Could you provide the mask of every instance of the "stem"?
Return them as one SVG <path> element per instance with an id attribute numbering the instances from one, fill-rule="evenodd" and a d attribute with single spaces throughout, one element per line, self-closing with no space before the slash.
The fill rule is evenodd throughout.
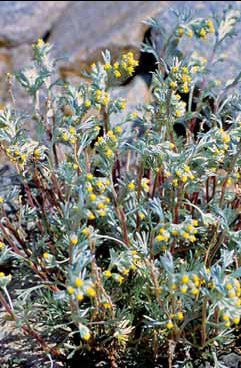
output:
<path id="1" fill-rule="evenodd" d="M 205 297 L 202 306 L 202 318 L 201 335 L 201 346 L 203 347 L 205 346 L 206 338 L 206 326 L 207 310 L 207 297 Z"/>

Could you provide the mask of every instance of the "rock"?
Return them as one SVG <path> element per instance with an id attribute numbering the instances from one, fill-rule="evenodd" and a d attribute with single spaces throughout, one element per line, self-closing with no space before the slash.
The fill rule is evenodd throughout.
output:
<path id="1" fill-rule="evenodd" d="M 43 37 L 52 27 L 56 21 L 63 12 L 70 2 L 71 1 L 0 1 L 0 46 L 5 46 L 10 47 L 25 43 L 32 43 L 40 37 Z"/>
<path id="2" fill-rule="evenodd" d="M 126 101 L 126 109 L 122 112 L 118 114 L 112 114 L 110 121 L 112 126 L 117 125 L 126 117 L 128 113 L 133 113 L 136 109 L 137 105 L 141 105 L 150 101 L 151 95 L 146 83 L 141 77 L 137 76 L 127 86 L 123 86 L 112 89 L 111 94 L 111 98 L 124 98 Z M 127 122 L 127 129 L 129 125 Z"/>
<path id="3" fill-rule="evenodd" d="M 239 368 L 241 364 L 241 356 L 235 353 L 231 353 L 224 356 L 220 357 L 221 362 L 226 366 L 224 367 L 231 368 Z"/>
<path id="4" fill-rule="evenodd" d="M 69 63 L 64 63 L 61 69 L 62 75 L 71 74 L 79 74 L 81 69 L 84 68 L 101 57 L 101 51 L 108 49 L 114 54 L 118 54 L 124 50 L 131 50 L 138 53 L 147 26 L 142 22 L 152 16 L 153 16 L 169 5 L 168 1 L 163 2 L 157 1 L 96 1 L 77 1 L 68 7 L 65 13 L 55 26 L 48 40 L 56 46 L 56 56 L 61 57 L 67 56 L 69 59 Z"/>

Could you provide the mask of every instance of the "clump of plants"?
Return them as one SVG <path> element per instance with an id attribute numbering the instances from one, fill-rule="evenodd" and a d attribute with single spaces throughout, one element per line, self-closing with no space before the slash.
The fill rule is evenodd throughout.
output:
<path id="1" fill-rule="evenodd" d="M 60 359 L 67 361 L 88 362 L 90 367 L 101 361 L 110 367 L 145 366 L 194 367 L 206 360 L 217 363 L 219 351 L 235 345 L 236 336 L 240 335 L 241 295 L 240 279 L 241 273 L 240 201 L 241 101 L 238 77 L 226 85 L 217 86 L 212 79 L 220 45 L 228 37 L 232 36 L 234 27 L 238 19 L 236 11 L 229 9 L 221 19 L 195 19 L 179 14 L 175 27 L 168 36 L 161 57 L 152 45 L 145 46 L 145 50 L 154 54 L 157 60 L 157 69 L 153 76 L 151 101 L 128 114 L 121 121 L 118 114 L 126 109 L 126 101 L 121 98 L 112 99 L 111 86 L 132 76 L 138 63 L 131 51 L 114 61 L 109 52 L 103 53 L 103 61 L 94 64 L 86 82 L 75 87 L 58 79 L 56 72 L 56 62 L 51 57 L 51 46 L 40 39 L 33 47 L 33 64 L 16 74 L 16 79 L 32 99 L 32 113 L 19 112 L 11 89 L 12 103 L 0 112 L 0 150 L 15 165 L 21 185 L 11 189 L 0 200 L 0 260 L 3 264 L 8 258 L 15 259 L 15 270 L 12 276 L 8 270 L 0 273 L 0 301 L 7 315 L 23 332 L 33 337 L 52 361 Z M 177 45 L 183 37 L 193 37 L 213 44 L 212 55 L 177 55 Z M 174 128 L 177 123 L 185 128 L 185 136 L 179 137 Z M 35 124 L 35 138 L 29 131 L 29 121 Z M 151 20 L 152 27 L 161 27 L 159 22 Z M 29 281 L 21 286 L 22 277 Z M 8 76 L 11 87 L 14 77 Z M 10 286 L 18 282 L 16 289 Z"/>

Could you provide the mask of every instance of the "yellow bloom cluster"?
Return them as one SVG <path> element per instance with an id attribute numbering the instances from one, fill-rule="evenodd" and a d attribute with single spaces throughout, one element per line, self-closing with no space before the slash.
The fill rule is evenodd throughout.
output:
<path id="1" fill-rule="evenodd" d="M 121 59 L 118 61 L 114 62 L 113 66 L 109 63 L 104 64 L 104 70 L 111 76 L 117 79 L 124 77 L 125 78 L 134 74 L 135 69 L 139 64 L 138 60 L 135 59 L 134 56 L 133 52 L 129 52 L 127 53 L 122 55 Z"/>
<path id="2" fill-rule="evenodd" d="M 190 221 L 186 221 L 178 225 L 174 224 L 163 226 L 163 224 L 159 230 L 159 234 L 156 236 L 155 240 L 159 243 L 161 243 L 161 250 L 166 250 L 167 248 L 167 243 L 172 239 L 177 241 L 184 242 L 182 241 L 194 243 L 197 239 L 195 235 L 199 231 L 195 228 L 199 225 L 197 220 L 192 220 Z"/>
<path id="3" fill-rule="evenodd" d="M 170 179 L 173 186 L 176 187 L 182 183 L 184 184 L 188 182 L 189 181 L 193 181 L 195 178 L 195 176 L 191 169 L 188 165 L 184 164 L 174 171 L 173 175 L 166 175 L 167 177 L 171 177 L 171 179 Z M 167 171 L 168 174 L 171 172 Z"/>
<path id="4" fill-rule="evenodd" d="M 148 178 L 142 178 L 141 183 L 142 190 L 146 193 L 149 193 L 150 187 L 149 185 L 150 181 Z"/>
<path id="5" fill-rule="evenodd" d="M 95 99 L 96 103 L 102 105 L 102 106 L 106 106 L 108 105 L 110 101 L 110 97 L 109 93 L 104 90 L 98 89 L 95 92 Z"/>
<path id="6" fill-rule="evenodd" d="M 61 137 L 64 142 L 69 142 L 71 144 L 75 144 L 77 140 L 77 133 L 75 128 L 73 127 L 68 128 L 70 129 L 62 129 L 61 132 Z"/>
<path id="7" fill-rule="evenodd" d="M 107 178 L 103 178 L 95 177 L 91 174 L 90 173 L 86 175 L 87 180 L 86 185 L 86 190 L 88 194 L 88 198 L 90 206 L 88 207 L 90 208 L 87 215 L 89 220 L 93 220 L 97 217 L 105 217 L 107 213 L 108 209 L 108 206 L 110 202 L 110 198 L 105 194 L 106 191 L 109 187 L 111 183 L 109 179 Z M 88 236 L 89 231 L 86 229 L 82 231 L 84 231 L 84 235 Z"/>
<path id="8" fill-rule="evenodd" d="M 209 20 L 201 20 L 196 24 L 191 25 L 193 26 L 187 25 L 181 25 L 177 28 L 176 33 L 176 34 L 178 38 L 182 38 L 184 35 L 190 38 L 192 38 L 194 34 L 199 38 L 201 38 L 205 40 L 207 39 L 208 34 L 212 34 L 216 32 L 215 31 L 214 25 L 211 19 L 207 19 Z"/>
<path id="9" fill-rule="evenodd" d="M 181 275 L 180 275 L 178 279 L 177 283 L 173 283 L 170 288 L 174 291 L 178 290 L 181 294 L 188 294 L 195 298 L 199 296 L 201 285 L 205 284 L 205 280 L 201 279 L 198 275 L 194 273 L 190 274 L 189 273 L 185 273 Z"/>
<path id="10" fill-rule="evenodd" d="M 87 296 L 91 298 L 95 298 L 96 294 L 96 292 L 93 283 L 89 281 L 85 281 L 81 278 L 79 277 L 75 277 L 77 278 L 72 279 L 70 284 L 71 285 L 67 286 L 67 291 L 69 295 L 75 297 L 75 299 L 79 302 L 80 302 L 84 299 L 84 295 Z"/>
<path id="11" fill-rule="evenodd" d="M 189 91 L 192 80 L 191 72 L 191 68 L 190 68 L 186 66 L 181 66 L 177 64 L 176 64 L 171 68 L 169 76 L 169 87 L 174 90 L 179 90 L 184 93 L 188 93 Z"/>
<path id="12" fill-rule="evenodd" d="M 100 136 L 95 144 L 95 146 L 103 155 L 105 157 L 108 159 L 114 158 L 114 153 L 117 148 L 118 144 L 118 134 L 119 136 L 122 132 L 122 128 L 117 126 L 117 127 L 114 128 L 114 130 L 109 130 L 104 137 Z"/>

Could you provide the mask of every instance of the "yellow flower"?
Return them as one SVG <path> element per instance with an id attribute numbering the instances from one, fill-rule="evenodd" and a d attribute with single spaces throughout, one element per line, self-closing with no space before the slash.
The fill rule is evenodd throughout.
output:
<path id="1" fill-rule="evenodd" d="M 91 184 L 88 183 L 86 189 L 88 193 L 92 193 L 93 192 L 93 188 Z"/>
<path id="2" fill-rule="evenodd" d="M 184 316 L 182 312 L 178 312 L 177 315 L 177 319 L 181 321 L 182 320 L 184 319 Z"/>
<path id="3" fill-rule="evenodd" d="M 141 181 L 141 185 L 144 191 L 147 193 L 149 192 L 149 179 L 145 178 L 144 177 Z"/>
<path id="4" fill-rule="evenodd" d="M 187 284 L 189 281 L 189 276 L 188 275 L 184 275 L 181 280 L 183 284 Z"/>
<path id="5" fill-rule="evenodd" d="M 115 129 L 116 134 L 121 134 L 122 132 L 122 128 L 119 126 L 117 126 L 113 129 Z"/>
<path id="6" fill-rule="evenodd" d="M 188 230 L 186 231 L 192 232 L 194 230 L 193 225 L 189 224 L 190 225 L 187 225 L 186 229 Z"/>
<path id="7" fill-rule="evenodd" d="M 171 330 L 174 326 L 171 320 L 169 320 L 166 325 L 166 328 L 170 330 L 170 328 Z"/>
<path id="8" fill-rule="evenodd" d="M 234 317 L 233 320 L 232 320 L 235 325 L 238 325 L 240 322 L 240 317 L 236 316 L 238 317 Z"/>
<path id="9" fill-rule="evenodd" d="M 38 159 L 36 160 L 40 159 L 41 155 L 41 153 L 40 149 L 36 148 L 35 150 L 34 148 L 33 154 L 35 159 Z"/>
<path id="10" fill-rule="evenodd" d="M 179 234 L 178 231 L 179 230 L 173 229 L 171 232 L 171 233 L 173 236 L 177 236 Z"/>
<path id="11" fill-rule="evenodd" d="M 237 295 L 236 294 L 234 290 L 230 290 L 232 291 L 229 291 L 228 296 L 229 298 L 233 298 Z"/>
<path id="12" fill-rule="evenodd" d="M 191 38 L 193 37 L 193 31 L 190 29 L 187 34 L 188 37 Z"/>
<path id="13" fill-rule="evenodd" d="M 189 72 L 187 67 L 185 65 L 183 68 L 182 66 L 182 71 L 184 74 L 188 74 Z"/>
<path id="14" fill-rule="evenodd" d="M 43 254 L 43 258 L 46 260 L 50 259 L 49 258 L 49 253 L 48 252 L 44 252 Z"/>
<path id="15" fill-rule="evenodd" d="M 39 38 L 37 41 L 37 46 L 41 48 L 42 47 L 43 47 L 45 43 L 44 43 L 43 39 Z"/>
<path id="16" fill-rule="evenodd" d="M 77 245 L 78 241 L 78 237 L 74 234 L 72 236 L 71 234 L 70 240 L 70 244 L 74 246 Z"/>
<path id="17" fill-rule="evenodd" d="M 198 239 L 193 235 L 191 235 L 190 237 L 189 235 L 189 240 L 192 242 L 194 242 Z"/>
<path id="18" fill-rule="evenodd" d="M 226 285 L 226 289 L 229 290 L 233 289 L 233 285 L 231 283 L 227 283 Z"/>
<path id="19" fill-rule="evenodd" d="M 184 285 L 180 288 L 181 293 L 184 294 L 186 293 L 188 288 L 186 287 L 188 286 Z"/>
<path id="20" fill-rule="evenodd" d="M 109 270 L 107 270 L 103 272 L 103 274 L 106 278 L 110 278 L 112 275 L 111 271 Z"/>
<path id="21" fill-rule="evenodd" d="M 89 332 L 88 332 L 82 336 L 82 339 L 86 341 L 88 341 L 89 340 L 91 336 Z"/>
<path id="22" fill-rule="evenodd" d="M 187 83 L 184 83 L 183 86 L 183 91 L 184 93 L 188 93 L 189 92 L 189 88 Z"/>
<path id="23" fill-rule="evenodd" d="M 113 157 L 114 153 L 113 152 L 109 147 L 105 152 L 105 156 L 109 158 Z"/>
<path id="24" fill-rule="evenodd" d="M 105 203 L 109 204 L 110 202 L 110 198 L 105 196 L 104 195 L 103 199 Z"/>
<path id="25" fill-rule="evenodd" d="M 96 201 L 96 197 L 97 198 L 95 194 L 93 193 L 92 192 L 89 196 L 90 201 Z"/>
<path id="26" fill-rule="evenodd" d="M 84 104 L 86 108 L 89 108 L 91 105 L 91 101 L 90 100 L 86 100 Z"/>
<path id="27" fill-rule="evenodd" d="M 5 273 L 4 272 L 0 272 L 0 278 L 1 278 L 5 277 Z"/>
<path id="28" fill-rule="evenodd" d="M 84 297 L 82 293 L 77 293 L 76 298 L 78 301 L 82 301 Z"/>
<path id="29" fill-rule="evenodd" d="M 100 189 L 104 189 L 104 185 L 102 181 L 98 180 L 96 183 L 96 186 Z"/>
<path id="30" fill-rule="evenodd" d="M 164 236 L 160 234 L 161 235 L 157 235 L 156 237 L 156 241 L 159 242 L 166 240 L 165 239 L 165 237 Z"/>
<path id="31" fill-rule="evenodd" d="M 110 64 L 108 63 L 107 62 L 104 66 L 104 68 L 107 72 L 108 71 L 112 68 Z"/>
<path id="32" fill-rule="evenodd" d="M 178 186 L 178 179 L 173 179 L 172 183 L 174 187 L 175 186 Z"/>
<path id="33" fill-rule="evenodd" d="M 201 28 L 200 33 L 199 31 L 199 36 L 204 39 L 208 38 L 207 37 L 207 36 L 206 32 L 204 28 Z"/>
<path id="34" fill-rule="evenodd" d="M 132 181 L 128 184 L 128 188 L 130 191 L 134 191 L 135 190 L 135 186 L 134 181 Z"/>
<path id="35" fill-rule="evenodd" d="M 82 232 L 83 235 L 88 236 L 90 235 L 90 229 L 87 227 L 83 229 Z"/>
<path id="36" fill-rule="evenodd" d="M 86 176 L 87 179 L 91 181 L 93 179 L 93 175 L 90 173 L 89 172 Z"/>
<path id="37" fill-rule="evenodd" d="M 119 67 L 119 62 L 115 62 L 113 65 L 113 67 L 116 71 Z"/>
<path id="38" fill-rule="evenodd" d="M 124 277 L 120 275 L 118 275 L 117 280 L 119 283 L 120 284 L 122 284 L 124 280 Z"/>
<path id="39" fill-rule="evenodd" d="M 183 115 L 182 111 L 178 110 L 176 110 L 175 115 L 177 118 L 182 116 Z"/>
<path id="40" fill-rule="evenodd" d="M 65 131 L 62 135 L 62 137 L 64 141 L 68 141 L 69 140 L 69 136 L 68 135 Z"/>
<path id="41" fill-rule="evenodd" d="M 189 234 L 187 232 L 183 232 L 183 234 L 182 235 L 184 239 L 189 239 Z"/>
<path id="42" fill-rule="evenodd" d="M 133 66 L 129 66 L 127 69 L 128 74 L 131 75 L 134 73 L 134 67 Z"/>
<path id="43" fill-rule="evenodd" d="M 83 286 L 84 283 L 82 279 L 78 278 L 76 278 L 75 281 L 75 286 L 78 288 L 82 286 Z"/>
<path id="44" fill-rule="evenodd" d="M 0 241 L 0 250 L 2 250 L 5 246 L 5 244 L 4 243 Z"/>
<path id="45" fill-rule="evenodd" d="M 177 87 L 177 82 L 173 81 L 171 81 L 169 85 L 171 89 L 176 89 Z"/>
<path id="46" fill-rule="evenodd" d="M 173 66 L 171 70 L 174 74 L 178 72 L 178 66 Z"/>
<path id="47" fill-rule="evenodd" d="M 114 71 L 114 75 L 116 78 L 120 78 L 121 76 L 121 75 L 120 71 L 116 70 Z"/>
<path id="48" fill-rule="evenodd" d="M 184 183 L 186 183 L 188 179 L 189 178 L 185 175 L 183 176 L 181 176 L 181 181 Z"/>
<path id="49" fill-rule="evenodd" d="M 123 110 L 126 108 L 126 101 L 122 101 L 120 104 L 120 109 Z"/>
<path id="50" fill-rule="evenodd" d="M 196 219 L 192 220 L 193 226 L 198 226 L 198 220 L 194 220 Z"/>
<path id="51" fill-rule="evenodd" d="M 230 321 L 228 321 L 225 323 L 225 327 L 229 328 L 231 325 Z"/>
<path id="52" fill-rule="evenodd" d="M 197 294 L 198 296 L 199 290 L 197 288 L 193 288 L 191 291 L 192 295 L 196 296 Z"/>
<path id="53" fill-rule="evenodd" d="M 95 297 L 96 295 L 96 291 L 91 287 L 90 287 L 86 289 L 86 294 L 90 297 Z"/>
<path id="54" fill-rule="evenodd" d="M 70 127 L 69 129 L 69 133 L 72 134 L 76 134 L 76 129 L 74 127 Z"/>
<path id="55" fill-rule="evenodd" d="M 105 209 L 107 207 L 106 204 L 105 204 L 102 202 L 101 202 L 97 204 L 97 208 L 100 209 Z"/>
<path id="56" fill-rule="evenodd" d="M 124 269 L 121 271 L 123 275 L 127 276 L 129 273 L 129 269 L 125 269 L 127 268 Z"/>
<path id="57" fill-rule="evenodd" d="M 107 302 L 105 302 L 104 304 L 103 302 L 103 306 L 106 310 L 107 309 L 111 308 L 111 304 Z"/>
<path id="58" fill-rule="evenodd" d="M 88 215 L 88 219 L 90 220 L 94 220 L 95 219 L 95 215 L 91 212 L 89 212 Z"/>
<path id="59" fill-rule="evenodd" d="M 144 217 L 146 217 L 144 213 L 140 212 L 139 214 L 139 218 L 142 220 L 146 218 Z"/>
<path id="60" fill-rule="evenodd" d="M 212 20 L 207 20 L 207 25 L 209 28 L 209 33 L 215 33 L 215 30 Z"/>
<path id="61" fill-rule="evenodd" d="M 224 314 L 223 317 L 223 321 L 229 321 L 230 318 L 229 315 Z"/>
<path id="62" fill-rule="evenodd" d="M 4 203 L 4 199 L 1 195 L 0 197 L 0 204 L 3 204 Z"/>
<path id="63" fill-rule="evenodd" d="M 182 27 L 178 27 L 177 32 L 178 36 L 181 37 L 182 37 L 184 33 L 184 29 Z"/>
<path id="64" fill-rule="evenodd" d="M 99 209 L 98 212 L 99 216 L 104 217 L 106 216 L 106 209 Z"/>
<path id="65" fill-rule="evenodd" d="M 70 286 L 70 287 L 67 288 L 68 293 L 69 295 L 73 295 L 74 293 L 74 288 Z"/>

